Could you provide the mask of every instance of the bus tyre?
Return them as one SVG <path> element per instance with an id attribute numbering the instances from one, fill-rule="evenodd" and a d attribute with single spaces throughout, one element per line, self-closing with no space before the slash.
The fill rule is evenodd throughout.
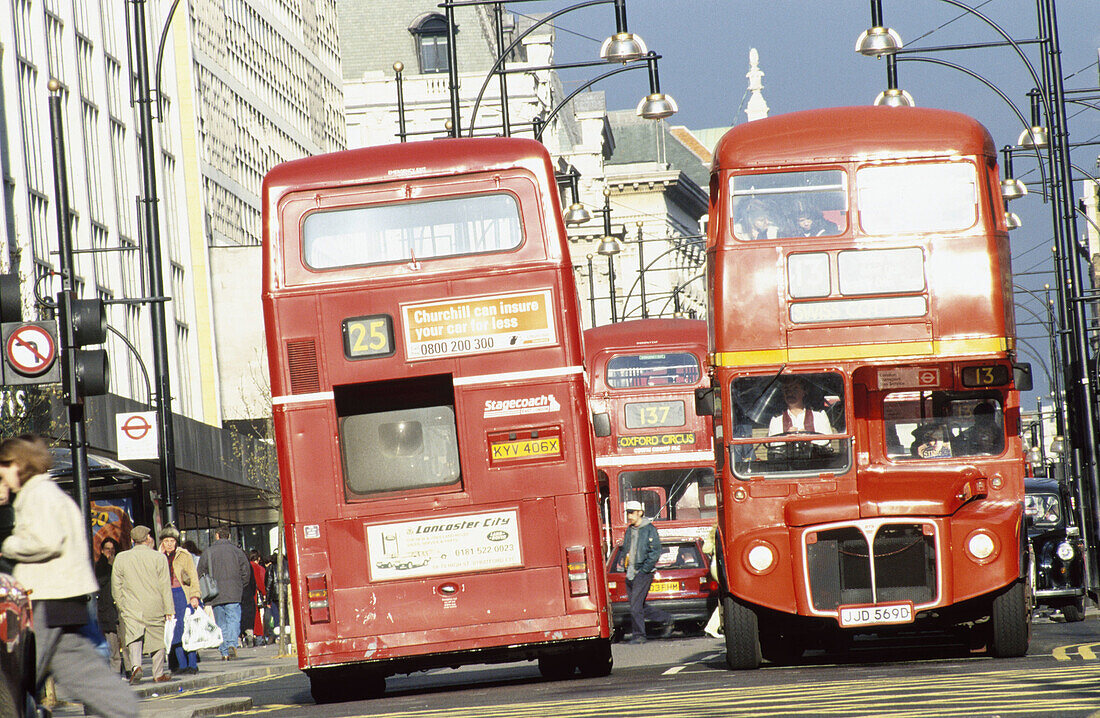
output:
<path id="1" fill-rule="evenodd" d="M 573 676 L 577 667 L 576 657 L 570 653 L 552 653 L 539 656 L 538 665 L 541 675 L 548 680 L 564 680 Z"/>
<path id="2" fill-rule="evenodd" d="M 599 639 L 581 650 L 577 656 L 577 663 L 581 676 L 587 678 L 605 677 L 611 674 L 613 663 L 610 639 Z"/>
<path id="3" fill-rule="evenodd" d="M 727 593 L 723 598 L 724 626 L 724 635 L 726 647 L 726 661 L 729 668 L 737 670 L 758 668 L 762 660 L 758 621 L 756 613 L 748 606 Z"/>
<path id="4" fill-rule="evenodd" d="M 316 704 L 325 704 L 345 701 L 351 699 L 347 681 L 341 680 L 336 676 L 329 676 L 321 674 L 313 674 L 309 675 L 310 683 L 310 692 Z"/>
<path id="5" fill-rule="evenodd" d="M 1068 623 L 1083 621 L 1085 617 L 1085 600 L 1083 596 L 1072 603 L 1064 605 L 1060 609 L 1064 620 Z"/>
<path id="6" fill-rule="evenodd" d="M 778 665 L 789 665 L 794 663 L 802 657 L 806 647 L 803 638 L 795 634 L 786 634 L 775 632 L 762 635 L 760 639 L 762 657 L 772 663 Z"/>
<path id="7" fill-rule="evenodd" d="M 990 654 L 995 657 L 1019 657 L 1027 653 L 1030 638 L 1031 616 L 1029 595 L 1023 580 L 1018 580 L 993 598 L 989 626 L 990 633 L 988 648 Z"/>

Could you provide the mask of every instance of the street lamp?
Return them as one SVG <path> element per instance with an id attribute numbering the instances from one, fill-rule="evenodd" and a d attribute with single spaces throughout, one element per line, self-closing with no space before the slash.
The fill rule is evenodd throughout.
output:
<path id="1" fill-rule="evenodd" d="M 498 43 L 498 54 L 494 64 L 487 74 L 472 109 L 469 134 L 473 133 L 477 111 L 488 84 L 493 75 L 499 74 L 501 86 L 501 103 L 504 135 L 509 137 L 507 88 L 504 76 L 507 72 L 504 67 L 507 56 L 533 31 L 560 16 L 578 9 L 603 4 L 613 3 L 615 7 L 616 33 L 605 40 L 601 49 L 601 56 L 605 62 L 627 63 L 645 57 L 648 51 L 641 38 L 630 32 L 627 26 L 625 0 L 586 0 L 546 15 L 518 35 L 507 47 L 503 47 L 502 19 L 500 9 L 505 2 L 530 2 L 538 0 L 447 0 L 439 5 L 445 10 L 448 35 L 448 75 L 450 95 L 451 125 L 451 137 L 461 136 L 460 104 L 455 33 L 454 7 L 496 5 L 496 32 Z M 526 72 L 547 68 L 537 68 L 524 67 L 519 71 Z"/>
<path id="2" fill-rule="evenodd" d="M 571 166 L 566 174 L 558 176 L 559 183 L 564 182 L 571 190 L 572 202 L 563 216 L 564 223 L 568 226 L 578 226 L 591 221 L 591 215 L 579 200 L 579 191 L 578 184 L 580 175 L 576 168 Z"/>
<path id="3" fill-rule="evenodd" d="M 621 243 L 612 234 L 610 219 L 611 208 L 610 203 L 610 190 L 605 188 L 604 193 L 605 202 L 603 208 L 597 211 L 603 213 L 604 235 L 597 249 L 597 254 L 608 257 L 610 310 L 612 324 L 618 321 L 617 315 L 615 291 L 614 257 L 621 252 Z"/>

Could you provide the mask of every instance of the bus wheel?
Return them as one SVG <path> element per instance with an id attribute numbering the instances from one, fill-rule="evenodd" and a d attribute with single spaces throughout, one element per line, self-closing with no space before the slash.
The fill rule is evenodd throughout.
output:
<path id="1" fill-rule="evenodd" d="M 757 614 L 748 606 L 727 593 L 723 598 L 724 628 L 724 635 L 726 647 L 726 661 L 729 668 L 733 670 L 758 668 L 762 660 Z"/>
<path id="2" fill-rule="evenodd" d="M 995 657 L 1019 657 L 1027 653 L 1030 636 L 1031 620 L 1029 600 L 1024 581 L 1017 581 L 993 598 L 989 624 L 990 638 L 988 646 L 989 653 Z"/>
<path id="3" fill-rule="evenodd" d="M 1085 617 L 1085 599 L 1082 597 L 1072 603 L 1064 605 L 1060 609 L 1064 619 L 1067 623 L 1083 621 Z"/>
<path id="4" fill-rule="evenodd" d="M 577 654 L 577 663 L 581 676 L 587 678 L 604 677 L 611 674 L 613 663 L 613 658 L 609 639 L 600 639 L 583 649 Z"/>
<path id="5" fill-rule="evenodd" d="M 575 672 L 577 665 L 574 655 L 570 653 L 552 653 L 539 656 L 538 665 L 541 675 L 548 680 L 562 680 L 570 678 Z"/>

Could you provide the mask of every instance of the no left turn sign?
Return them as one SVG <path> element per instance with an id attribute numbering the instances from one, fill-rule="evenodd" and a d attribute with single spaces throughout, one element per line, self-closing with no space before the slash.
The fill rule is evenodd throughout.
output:
<path id="1" fill-rule="evenodd" d="M 38 376 L 48 371 L 54 364 L 57 354 L 57 347 L 54 337 L 44 327 L 34 324 L 27 324 L 12 330 L 5 343 L 5 358 L 9 366 L 21 375 L 29 377 Z"/>

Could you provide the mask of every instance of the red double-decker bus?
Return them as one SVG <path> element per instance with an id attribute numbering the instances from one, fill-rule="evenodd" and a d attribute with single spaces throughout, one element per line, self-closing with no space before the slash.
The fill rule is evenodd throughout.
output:
<path id="1" fill-rule="evenodd" d="M 273 169 L 264 180 L 264 302 L 274 421 L 287 534 L 299 666 L 308 674 L 317 701 L 335 700 L 355 692 L 381 692 L 386 675 L 443 666 L 537 658 L 545 675 L 606 675 L 611 669 L 610 636 L 578 305 L 553 172 L 546 150 L 533 141 L 500 138 L 432 141 L 355 150 L 288 162 Z"/>
<path id="2" fill-rule="evenodd" d="M 695 390 L 710 387 L 706 363 L 708 347 L 705 321 L 674 318 L 654 318 L 621 322 L 585 330 L 584 337 L 589 377 L 589 401 L 596 431 L 595 456 L 599 484 L 604 495 L 603 519 L 609 549 L 622 540 L 626 527 L 623 505 L 628 500 L 640 501 L 662 536 L 704 537 L 717 520 L 717 499 L 714 483 L 714 451 L 711 416 L 696 414 Z"/>
<path id="3" fill-rule="evenodd" d="M 763 659 L 789 659 L 816 645 L 841 645 L 854 634 L 933 628 L 960 631 L 995 656 L 1021 656 L 1028 648 L 1031 608 L 1018 391 L 1031 387 L 1027 367 L 1015 364 L 1010 257 L 994 146 L 986 129 L 968 116 L 932 109 L 861 107 L 796 112 L 732 128 L 716 146 L 712 171 L 708 265 L 714 384 L 721 420 L 719 523 L 727 663 L 734 668 L 755 668 Z"/>

